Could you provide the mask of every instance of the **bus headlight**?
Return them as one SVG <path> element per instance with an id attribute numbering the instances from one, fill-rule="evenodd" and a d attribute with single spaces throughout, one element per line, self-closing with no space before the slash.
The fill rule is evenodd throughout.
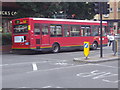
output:
<path id="1" fill-rule="evenodd" d="M 26 42 L 25 45 L 29 45 L 29 42 Z"/>

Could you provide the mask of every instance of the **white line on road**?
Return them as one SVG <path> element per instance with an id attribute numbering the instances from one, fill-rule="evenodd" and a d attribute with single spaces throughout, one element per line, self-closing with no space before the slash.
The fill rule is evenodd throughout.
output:
<path id="1" fill-rule="evenodd" d="M 22 62 L 24 63 L 20 63 L 8 64 L 4 64 L 0 65 L 1 66 L 11 66 L 24 64 L 30 64 L 34 62 Z M 41 62 L 35 62 L 38 63 L 46 63 L 51 61 L 43 61 Z"/>
<path id="2" fill-rule="evenodd" d="M 95 65 L 107 67 L 114 68 L 120 68 L 120 67 L 110 66 L 108 65 L 96 64 Z"/>
<path id="3" fill-rule="evenodd" d="M 117 69 L 120 68 L 120 67 L 108 66 L 108 65 L 100 65 L 100 64 L 90 64 L 90 63 L 89 64 L 83 64 L 83 65 L 75 65 L 76 66 L 60 67 L 60 68 L 52 68 L 52 69 L 46 69 L 46 70 L 37 70 L 37 73 L 38 71 L 53 71 L 53 70 L 67 69 L 67 68 L 73 68 L 73 67 L 82 67 L 82 66 L 94 65 L 95 66 L 96 65 L 97 66 L 98 65 L 98 66 L 110 67 L 110 68 L 115 68 Z M 26 73 L 31 73 L 35 71 L 26 72 Z M 36 71 L 35 72 L 36 72 Z"/>
<path id="4" fill-rule="evenodd" d="M 112 81 L 104 79 L 101 79 L 104 81 L 110 83 L 118 83 L 120 80 Z"/>
<path id="5" fill-rule="evenodd" d="M 33 72 L 34 71 L 38 70 L 36 63 L 32 63 L 33 68 Z"/>
<path id="6" fill-rule="evenodd" d="M 49 88 L 53 86 L 43 86 L 45 87 L 41 87 L 44 88 Z"/>
<path id="7" fill-rule="evenodd" d="M 30 73 L 42 71 L 50 71 L 63 69 L 70 68 L 83 66 L 93 65 L 95 64 L 85 64 L 81 65 L 78 65 L 65 67 L 55 68 L 43 70 L 40 70 L 27 72 L 25 73 Z"/>
<path id="8" fill-rule="evenodd" d="M 11 66 L 24 64 L 30 64 L 35 63 L 33 62 L 22 62 L 24 63 L 20 63 L 8 64 L 4 64 L 0 65 L 0 67 L 7 66 Z M 49 59 L 49 61 L 46 57 L 47 60 L 39 62 L 35 62 L 36 63 L 43 63 L 52 62 L 58 60 L 56 61 L 60 61 L 64 62 L 68 60 L 63 60 L 53 59 Z"/>

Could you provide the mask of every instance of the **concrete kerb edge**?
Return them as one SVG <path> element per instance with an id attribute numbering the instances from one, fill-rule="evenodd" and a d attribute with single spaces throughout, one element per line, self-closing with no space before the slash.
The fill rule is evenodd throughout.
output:
<path id="1" fill-rule="evenodd" d="M 73 61 L 81 62 L 88 63 L 94 63 L 105 62 L 109 61 L 120 60 L 120 58 L 116 57 L 118 58 L 108 59 L 96 60 L 91 60 L 93 59 L 89 60 L 84 60 L 86 59 L 82 60 L 78 59 L 79 58 L 74 58 Z"/>

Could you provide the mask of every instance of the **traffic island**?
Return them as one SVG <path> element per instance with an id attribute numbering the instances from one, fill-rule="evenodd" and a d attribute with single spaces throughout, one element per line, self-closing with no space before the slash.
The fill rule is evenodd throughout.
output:
<path id="1" fill-rule="evenodd" d="M 98 56 L 99 57 L 95 56 L 93 57 L 88 57 L 86 60 L 86 57 L 76 58 L 73 59 L 73 61 L 83 62 L 88 63 L 92 63 L 105 62 L 109 61 L 120 60 L 120 56 L 119 58 L 118 55 L 108 55 L 110 56 L 105 56 L 101 58 Z"/>

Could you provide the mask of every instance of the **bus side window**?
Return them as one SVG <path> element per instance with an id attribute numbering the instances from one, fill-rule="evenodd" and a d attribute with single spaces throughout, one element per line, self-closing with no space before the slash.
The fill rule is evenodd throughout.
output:
<path id="1" fill-rule="evenodd" d="M 75 36 L 80 36 L 80 27 L 76 25 L 72 25 L 71 28 L 70 32 L 70 36 L 77 37 Z"/>
<path id="2" fill-rule="evenodd" d="M 42 35 L 48 35 L 48 26 L 47 25 L 43 25 L 42 28 Z"/>
<path id="3" fill-rule="evenodd" d="M 95 36 L 99 36 L 99 26 L 92 26 L 92 34 L 90 35 Z"/>
<path id="4" fill-rule="evenodd" d="M 91 36 L 91 31 L 90 26 L 81 26 L 81 36 Z"/>
<path id="5" fill-rule="evenodd" d="M 50 35 L 51 37 L 55 37 L 56 35 L 55 29 L 55 25 L 51 25 L 50 28 Z"/>
<path id="6" fill-rule="evenodd" d="M 40 24 L 38 23 L 34 23 L 34 34 L 38 35 L 39 33 L 40 35 Z"/>
<path id="7" fill-rule="evenodd" d="M 62 26 L 60 25 L 51 25 L 50 28 L 50 36 L 53 37 L 62 37 Z"/>
<path id="8" fill-rule="evenodd" d="M 58 25 L 57 27 L 56 25 L 56 36 L 58 37 L 62 37 L 62 26 Z"/>
<path id="9" fill-rule="evenodd" d="M 64 37 L 69 37 L 70 34 L 69 31 L 68 25 L 64 25 L 63 29 L 64 27 Z"/>

